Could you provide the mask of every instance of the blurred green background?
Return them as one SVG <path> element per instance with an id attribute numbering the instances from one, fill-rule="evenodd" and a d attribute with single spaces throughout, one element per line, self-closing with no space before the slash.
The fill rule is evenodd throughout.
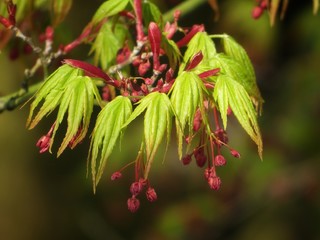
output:
<path id="1" fill-rule="evenodd" d="M 263 115 L 259 119 L 264 140 L 264 159 L 260 162 L 255 146 L 235 121 L 231 119 L 228 132 L 231 143 L 243 156 L 237 160 L 228 155 L 228 164 L 218 170 L 223 182 L 220 191 L 211 191 L 203 177 L 203 171 L 194 165 L 184 166 L 178 161 L 174 141 L 170 147 L 166 160 L 163 164 L 160 158 L 151 171 L 151 181 L 158 194 L 158 202 L 150 203 L 141 197 L 141 209 L 134 215 L 127 210 L 126 201 L 130 196 L 129 187 L 133 177 L 132 170 L 125 171 L 125 177 L 117 182 L 110 182 L 110 174 L 125 163 L 133 160 L 138 149 L 141 133 L 140 127 L 128 129 L 121 152 L 115 153 L 108 164 L 107 174 L 98 187 L 97 194 L 93 195 L 90 179 L 86 179 L 86 158 L 90 142 L 85 141 L 74 151 L 67 150 L 58 160 L 51 154 L 39 154 L 35 145 L 40 136 L 46 133 L 52 121 L 50 117 L 31 132 L 25 129 L 28 107 L 0 114 L 0 239 L 8 240 L 55 239 L 86 239 L 90 240 L 111 239 L 265 239 L 281 240 L 302 239 L 320 239 L 320 176 L 320 146 L 319 142 L 320 130 L 320 14 L 313 16 L 312 11 L 312 1 L 290 2 L 285 19 L 270 28 L 267 14 L 257 21 L 251 18 L 251 11 L 256 1 L 251 0 L 228 0 L 219 2 L 221 16 L 218 22 L 213 21 L 214 16 L 208 5 L 204 5 L 182 19 L 181 24 L 185 26 L 195 23 L 205 23 L 209 33 L 228 33 L 245 47 L 254 64 L 260 88 L 265 101 Z M 103 1 L 80 1 L 75 1 L 70 14 L 57 33 L 59 38 L 66 42 L 77 36 L 92 16 L 95 10 Z M 19 88 L 25 67 L 31 65 L 26 59 L 21 58 L 13 62 L 8 59 L 8 52 L 4 50 L 0 56 L 0 95 L 9 94 Z M 180 1 L 157 1 L 164 11 Z M 77 49 L 71 57 L 86 56 L 89 46 Z"/>

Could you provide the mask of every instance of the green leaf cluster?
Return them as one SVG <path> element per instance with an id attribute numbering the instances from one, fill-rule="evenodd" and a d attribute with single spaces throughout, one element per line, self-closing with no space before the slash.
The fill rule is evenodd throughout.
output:
<path id="1" fill-rule="evenodd" d="M 131 41 L 128 28 L 121 22 L 113 23 L 109 21 L 102 26 L 92 46 L 91 51 L 95 53 L 94 56 L 94 61 L 96 65 L 100 64 L 103 70 L 106 70 L 115 63 L 117 52 L 124 46 L 124 42 L 127 40 Z"/>
<path id="2" fill-rule="evenodd" d="M 58 107 L 58 111 L 50 147 L 52 146 L 55 135 L 67 112 L 67 130 L 64 138 L 57 153 L 58 157 L 62 153 L 72 140 L 71 148 L 77 145 L 86 135 L 89 125 L 95 99 L 99 102 L 101 102 L 100 96 L 97 87 L 91 78 L 84 76 L 82 70 L 67 65 L 63 65 L 59 68 L 47 78 L 34 97 L 34 100 L 31 105 L 30 112 L 27 123 L 30 129 L 34 128 L 39 122 L 43 118 L 51 113 Z M 36 115 L 35 113 L 36 109 L 42 101 L 42 105 Z"/>
<path id="3" fill-rule="evenodd" d="M 124 124 L 132 113 L 132 105 L 130 100 L 126 97 L 118 96 L 113 100 L 105 105 L 99 114 L 92 135 L 92 141 L 91 141 L 88 159 L 91 163 L 91 170 L 94 188 L 94 190 L 100 180 L 106 165 L 108 159 L 121 133 Z"/>

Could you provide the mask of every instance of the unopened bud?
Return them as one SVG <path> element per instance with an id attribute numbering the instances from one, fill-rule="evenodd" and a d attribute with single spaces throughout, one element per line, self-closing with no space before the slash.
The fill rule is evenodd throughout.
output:
<path id="1" fill-rule="evenodd" d="M 146 196 L 148 201 L 153 202 L 157 200 L 157 195 L 154 188 L 149 187 L 146 192 Z"/>
<path id="2" fill-rule="evenodd" d="M 132 213 L 136 212 L 139 208 L 140 207 L 140 203 L 139 199 L 138 199 L 134 196 L 133 196 L 127 200 L 127 202 L 128 210 L 132 212 Z"/>

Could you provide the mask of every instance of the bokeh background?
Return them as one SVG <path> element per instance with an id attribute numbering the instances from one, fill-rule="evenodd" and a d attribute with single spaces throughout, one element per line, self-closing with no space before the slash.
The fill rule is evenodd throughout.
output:
<path id="1" fill-rule="evenodd" d="M 165 163 L 159 158 L 151 173 L 151 181 L 158 194 L 158 201 L 153 204 L 142 198 L 140 210 L 134 215 L 127 210 L 126 201 L 130 196 L 129 187 L 133 176 L 132 171 L 127 170 L 123 179 L 116 182 L 110 181 L 110 174 L 125 163 L 133 160 L 138 149 L 141 134 L 139 126 L 127 130 L 121 152 L 115 153 L 110 160 L 105 176 L 94 196 L 90 179 L 86 177 L 86 160 L 89 144 L 88 139 L 73 151 L 68 150 L 58 160 L 54 155 L 38 153 L 35 143 L 47 131 L 53 119 L 49 118 L 32 131 L 26 130 L 25 125 L 29 106 L 10 112 L 0 114 L 0 239 L 6 240 L 63 239 L 86 239 L 90 240 L 113 239 L 265 239 L 281 240 L 302 239 L 320 239 L 320 184 L 319 180 L 320 152 L 319 138 L 320 134 L 320 14 L 312 15 L 312 1 L 291 1 L 284 20 L 278 19 L 274 27 L 270 27 L 267 13 L 258 20 L 251 19 L 251 10 L 255 4 L 255 0 L 228 0 L 219 2 L 221 16 L 218 22 L 213 21 L 214 15 L 209 6 L 205 4 L 182 18 L 181 25 L 189 26 L 195 23 L 205 23 L 209 33 L 228 33 L 244 46 L 253 62 L 262 94 L 265 100 L 263 115 L 259 119 L 264 141 L 264 157 L 262 162 L 258 157 L 256 147 L 246 135 L 237 122 L 231 119 L 228 132 L 231 143 L 243 156 L 238 160 L 228 156 L 228 164 L 218 170 L 223 182 L 222 188 L 218 191 L 211 191 L 203 177 L 203 171 L 194 164 L 185 167 L 178 161 L 174 140 L 171 145 Z M 65 22 L 59 28 L 56 35 L 64 43 L 77 36 L 92 16 L 95 10 L 103 1 L 76 0 Z M 31 64 L 23 57 L 11 62 L 8 58 L 9 52 L 4 49 L 0 56 L 0 94 L 5 95 L 19 88 L 25 67 Z M 89 46 L 83 46 L 69 57 L 87 57 Z M 159 1 L 158 5 L 165 11 L 180 1 Z"/>

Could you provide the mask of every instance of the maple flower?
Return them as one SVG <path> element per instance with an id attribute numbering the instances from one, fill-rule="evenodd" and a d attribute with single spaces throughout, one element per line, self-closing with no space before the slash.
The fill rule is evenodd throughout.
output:
<path id="1" fill-rule="evenodd" d="M 139 208 L 140 207 L 140 203 L 139 199 L 138 199 L 134 196 L 133 196 L 127 200 L 127 204 L 129 211 L 133 212 L 132 213 L 136 212 Z"/>

